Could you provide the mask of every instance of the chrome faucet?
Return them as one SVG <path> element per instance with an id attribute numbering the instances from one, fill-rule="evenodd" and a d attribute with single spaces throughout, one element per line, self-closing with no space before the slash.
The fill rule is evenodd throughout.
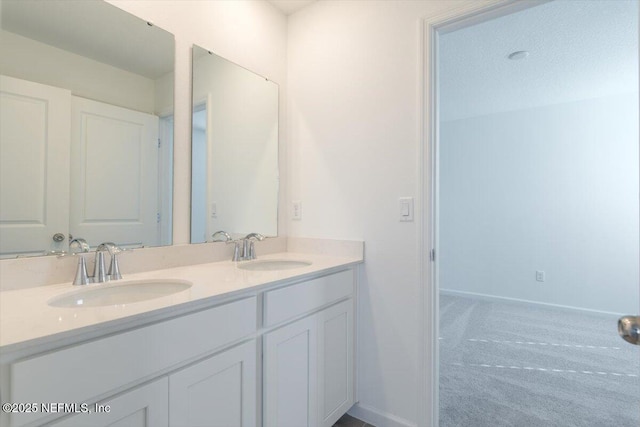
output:
<path id="1" fill-rule="evenodd" d="M 220 241 L 225 242 L 228 244 L 234 244 L 234 250 L 232 260 L 233 262 L 256 259 L 256 256 L 254 242 L 256 240 L 261 241 L 265 239 L 264 235 L 257 233 L 250 233 L 241 239 L 233 240 L 227 232 L 220 230 L 212 234 L 213 241 Z M 218 239 L 218 235 L 225 239 L 224 240 Z M 241 242 L 243 246 L 240 246 Z"/>
<path id="2" fill-rule="evenodd" d="M 118 246 L 111 242 L 100 243 L 96 250 L 94 270 L 92 276 L 88 276 L 86 266 L 86 261 L 83 256 L 79 256 L 79 260 L 73 285 L 84 285 L 92 283 L 102 283 L 111 280 L 118 280 L 122 278 L 119 268 L 117 255 L 123 251 Z M 84 239 L 74 239 L 69 246 L 79 246 L 81 254 L 88 252 L 89 247 Z M 104 252 L 108 252 L 110 256 L 110 261 L 109 270 L 106 270 Z"/>

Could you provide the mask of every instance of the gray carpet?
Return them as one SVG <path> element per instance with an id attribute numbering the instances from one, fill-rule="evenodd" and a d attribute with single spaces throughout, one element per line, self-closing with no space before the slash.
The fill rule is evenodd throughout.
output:
<path id="1" fill-rule="evenodd" d="M 640 427 L 640 347 L 627 344 L 617 336 L 617 317 L 505 302 L 495 302 L 445 295 L 440 295 L 440 427 Z"/>

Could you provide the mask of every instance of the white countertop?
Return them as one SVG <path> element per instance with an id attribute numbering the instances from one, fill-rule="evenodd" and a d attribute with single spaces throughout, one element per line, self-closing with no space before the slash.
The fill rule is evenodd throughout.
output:
<path id="1" fill-rule="evenodd" d="M 256 292 L 262 288 L 313 275 L 324 271 L 361 263 L 363 258 L 353 257 L 344 257 L 286 252 L 260 256 L 260 260 L 278 259 L 309 261 L 311 265 L 293 269 L 273 271 L 251 271 L 238 268 L 239 263 L 227 261 L 158 270 L 128 275 L 123 271 L 123 279 L 107 284 L 97 284 L 82 286 L 73 286 L 71 282 L 25 289 L 0 292 L 0 349 L 4 352 L 21 350 L 38 345 L 56 342 L 59 346 L 62 340 L 84 339 L 99 334 L 108 333 L 199 309 L 244 293 Z M 48 301 L 63 294 L 81 291 L 90 287 L 119 286 L 127 282 L 152 279 L 174 279 L 194 283 L 189 289 L 170 295 L 140 302 L 99 307 L 84 307 L 62 308 L 49 306 Z"/>

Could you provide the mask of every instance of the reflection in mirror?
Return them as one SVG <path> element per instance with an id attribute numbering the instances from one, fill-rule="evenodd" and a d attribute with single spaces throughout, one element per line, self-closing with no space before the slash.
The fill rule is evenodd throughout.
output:
<path id="1" fill-rule="evenodd" d="M 0 39 L 0 154 L 0 256 L 5 257 L 65 252 L 72 238 L 84 238 L 92 248 L 109 240 L 125 247 L 168 245 L 172 240 L 172 194 L 174 42 L 172 35 L 103 1 L 65 0 L 2 0 Z"/>
<path id="2" fill-rule="evenodd" d="M 241 237 L 254 231 L 267 236 L 277 236 L 278 176 L 278 85 L 202 48 L 193 46 L 193 89 L 192 190 L 191 243 L 212 241 L 212 235 L 221 229 L 235 237 Z"/>

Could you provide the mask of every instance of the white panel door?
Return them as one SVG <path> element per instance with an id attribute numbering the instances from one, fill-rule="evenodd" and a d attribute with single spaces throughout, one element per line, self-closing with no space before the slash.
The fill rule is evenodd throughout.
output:
<path id="1" fill-rule="evenodd" d="M 119 245 L 158 245 L 158 140 L 159 120 L 156 116 L 73 96 L 72 101 L 71 191 L 71 212 L 70 231 L 73 236 L 84 238 L 92 247 L 109 240 Z"/>
<path id="2" fill-rule="evenodd" d="M 51 238 L 56 233 L 68 234 L 69 200 L 69 171 L 70 109 L 71 95 L 69 91 L 53 87 L 0 75 L 0 255 L 11 255 L 41 253 L 48 250 L 63 249 L 64 241 L 56 245 Z"/>
<path id="3" fill-rule="evenodd" d="M 318 425 L 322 427 L 331 427 L 354 403 L 353 380 L 354 357 L 353 300 L 350 299 L 320 312 L 316 315 L 318 324 L 318 414 L 319 418 Z"/>
<path id="4" fill-rule="evenodd" d="M 88 405 L 92 413 L 81 413 L 48 425 L 55 427 L 168 427 L 168 381 L 166 377 L 134 389 L 109 400 L 100 402 L 98 406 Z"/>
<path id="5" fill-rule="evenodd" d="M 257 356 L 256 340 L 253 340 L 209 358 L 170 376 L 170 426 L 179 427 L 255 427 L 257 420 L 256 412 Z"/>
<path id="6" fill-rule="evenodd" d="M 300 320 L 264 335 L 263 372 L 264 413 L 263 426 L 268 427 L 315 427 L 317 423 L 317 320 L 316 316 L 310 316 Z"/>

